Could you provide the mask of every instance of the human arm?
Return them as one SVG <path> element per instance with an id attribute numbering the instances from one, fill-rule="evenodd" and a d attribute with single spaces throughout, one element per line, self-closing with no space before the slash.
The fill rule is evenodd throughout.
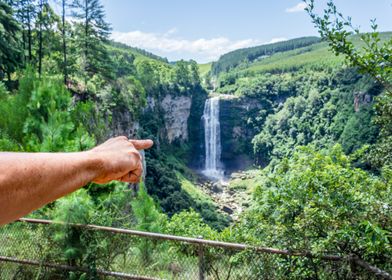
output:
<path id="1" fill-rule="evenodd" d="M 70 153 L 0 153 L 0 225 L 7 223 L 25 215 L 42 206 L 78 189 L 90 182 L 104 183 L 114 180 L 126 182 L 138 182 L 142 173 L 142 162 L 138 150 L 150 148 L 153 144 L 151 140 L 129 140 L 124 136 L 111 139 L 89 151 Z"/>

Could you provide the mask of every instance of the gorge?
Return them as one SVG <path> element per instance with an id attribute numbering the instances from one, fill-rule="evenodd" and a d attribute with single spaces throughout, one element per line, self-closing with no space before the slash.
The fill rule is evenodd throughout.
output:
<path id="1" fill-rule="evenodd" d="M 307 0 L 296 5 L 302 9 L 292 14 L 282 1 L 212 1 L 204 3 L 188 1 L 157 1 L 47 0 L 0 0 L 0 195 L 0 217 L 23 194 L 28 207 L 34 198 L 46 198 L 45 193 L 60 189 L 61 195 L 65 194 L 62 182 L 72 186 L 72 192 L 28 214 L 27 218 L 50 220 L 48 226 L 18 222 L 0 227 L 0 279 L 98 279 L 98 272 L 127 272 L 131 279 L 225 279 L 372 279 L 365 269 L 392 272 L 392 191 L 392 32 L 378 32 L 375 19 L 366 33 L 351 32 L 351 17 L 341 14 L 331 1 Z M 32 170 L 21 170 L 24 164 L 8 162 L 9 153 L 72 153 L 91 160 L 76 160 L 69 173 L 65 171 L 66 162 L 57 162 L 65 172 L 50 172 L 52 164 L 36 164 Z M 322 37 L 302 37 L 254 46 L 268 37 L 292 38 L 297 35 L 314 34 L 303 27 L 306 12 Z M 148 43 L 148 48 L 155 52 L 157 47 L 178 52 L 174 57 L 165 58 L 140 48 L 130 38 Z M 135 146 L 125 139 L 151 139 L 154 145 L 132 159 Z M 115 180 L 100 185 L 92 178 L 106 170 Z M 118 148 L 115 141 L 109 140 L 107 150 L 95 147 L 118 135 L 124 145 Z M 105 20 L 106 5 L 115 16 L 113 25 Z M 346 4 L 345 11 L 360 12 L 360 4 Z M 47 185 L 46 174 L 55 175 L 51 188 L 40 189 Z M 381 1 L 367 1 L 370 13 Z M 138 185 L 128 184 L 133 174 Z M 368 265 L 362 268 L 354 266 L 357 261 Z M 202 59 L 198 58 L 203 52 L 212 54 Z M 325 14 L 321 16 L 312 13 L 317 10 Z M 171 237 L 161 240 L 163 233 Z"/>

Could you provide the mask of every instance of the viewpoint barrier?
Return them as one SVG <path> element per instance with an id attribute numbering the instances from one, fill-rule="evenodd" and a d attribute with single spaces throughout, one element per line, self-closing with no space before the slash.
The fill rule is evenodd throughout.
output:
<path id="1" fill-rule="evenodd" d="M 370 279 L 375 278 L 392 279 L 389 273 L 369 264 L 355 256 L 323 255 L 315 255 L 308 252 L 300 252 L 217 241 L 185 237 L 94 225 L 68 224 L 48 220 L 23 218 L 12 224 L 0 227 L 0 279 L 138 279 L 142 280 L 155 279 L 212 279 L 217 280 L 242 279 L 276 279 L 285 275 L 289 278 L 306 279 Z"/>

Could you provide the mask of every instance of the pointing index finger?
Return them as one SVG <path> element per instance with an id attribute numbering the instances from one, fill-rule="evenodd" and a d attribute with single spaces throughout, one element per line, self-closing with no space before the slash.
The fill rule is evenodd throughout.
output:
<path id="1" fill-rule="evenodd" d="M 130 139 L 132 140 L 129 140 L 134 146 L 137 150 L 141 150 L 148 149 L 153 146 L 153 141 L 149 139 L 141 140 L 136 140 Z"/>

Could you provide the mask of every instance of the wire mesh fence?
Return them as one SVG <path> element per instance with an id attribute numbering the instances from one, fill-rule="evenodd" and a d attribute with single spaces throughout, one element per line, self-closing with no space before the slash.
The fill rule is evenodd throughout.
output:
<path id="1" fill-rule="evenodd" d="M 317 257 L 269 248 L 259 248 L 241 244 L 219 242 L 194 238 L 189 238 L 103 227 L 54 223 L 42 220 L 27 220 L 23 221 L 0 227 L 0 279 L 191 279 L 219 280 L 240 279 L 375 279 L 378 275 L 357 266 L 353 267 L 353 261 L 337 256 Z"/>

